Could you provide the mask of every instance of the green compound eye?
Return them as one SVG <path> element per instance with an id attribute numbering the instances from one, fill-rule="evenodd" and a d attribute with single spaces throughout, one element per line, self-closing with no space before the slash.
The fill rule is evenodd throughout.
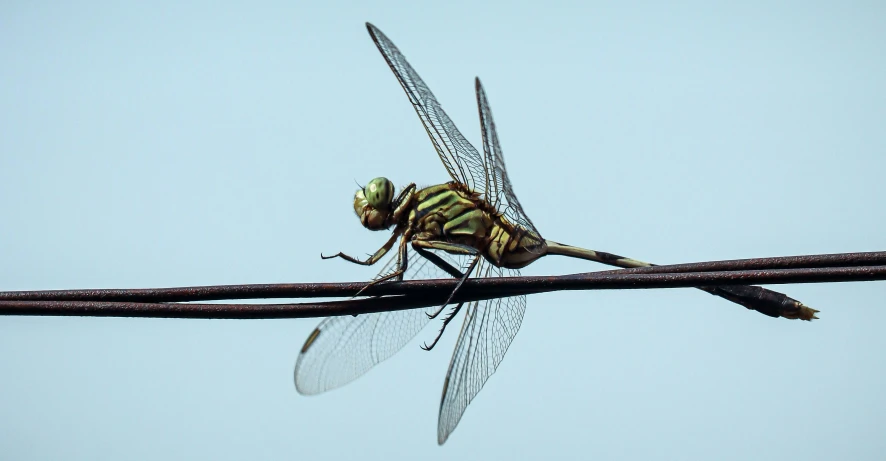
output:
<path id="1" fill-rule="evenodd" d="M 386 178 L 380 177 L 370 181 L 364 189 L 365 198 L 372 207 L 378 210 L 387 210 L 389 207 L 394 197 L 394 186 L 392 182 Z"/>

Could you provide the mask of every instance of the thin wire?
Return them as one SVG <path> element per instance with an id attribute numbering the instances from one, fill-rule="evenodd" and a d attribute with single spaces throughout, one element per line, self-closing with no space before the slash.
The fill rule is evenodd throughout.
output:
<path id="1" fill-rule="evenodd" d="M 365 282 L 340 283 L 255 284 L 136 289 L 95 289 L 73 290 L 13 291 L 0 292 L 0 301 L 110 301 L 148 303 L 210 301 L 240 299 L 345 297 L 354 296 L 366 286 Z M 886 252 L 848 253 L 731 260 L 613 270 L 604 272 L 595 272 L 570 276 L 613 274 L 652 274 L 726 271 L 870 266 L 886 264 Z M 407 294 L 417 286 L 420 291 L 434 285 L 424 281 L 379 284 L 366 289 L 362 294 L 375 296 Z M 821 279 L 811 280 L 802 283 L 817 283 L 841 281 L 827 279 L 827 272 L 821 272 Z M 452 290 L 451 281 L 438 281 L 444 286 Z M 474 280 L 481 285 L 497 283 L 493 281 Z M 774 282 L 747 282 L 750 283 L 801 283 L 797 282 Z M 665 288 L 657 286 L 648 288 Z"/>
<path id="2" fill-rule="evenodd" d="M 288 304 L 196 304 L 96 301 L 22 300 L 0 300 L 0 315 L 26 315 L 124 317 L 261 319 L 320 317 L 390 311 L 433 306 L 445 300 L 458 281 L 453 279 L 384 283 L 372 288 L 372 294 L 387 296 L 340 301 Z M 508 296 L 563 290 L 639 289 L 735 285 L 838 282 L 886 280 L 886 265 L 869 266 L 672 273 L 629 273 L 634 270 L 625 270 L 557 276 L 470 279 L 466 281 L 452 302 L 454 303 Z M 353 290 L 354 284 L 305 284 L 321 290 L 326 287 L 338 292 Z M 21 295 L 30 292 L 16 292 Z"/>

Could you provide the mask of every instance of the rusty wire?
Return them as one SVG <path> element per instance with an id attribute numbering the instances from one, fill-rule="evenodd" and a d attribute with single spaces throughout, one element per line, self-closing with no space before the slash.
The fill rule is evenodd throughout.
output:
<path id="1" fill-rule="evenodd" d="M 67 290 L 0 292 L 0 315 L 39 315 L 184 318 L 297 318 L 355 314 L 433 306 L 442 303 L 457 283 L 454 279 L 435 279 L 378 284 L 360 293 L 370 298 L 326 302 L 279 304 L 180 304 L 184 302 L 231 299 L 322 297 L 352 297 L 365 286 L 365 282 L 239 285 L 146 289 Z M 721 261 L 628 269 L 558 276 L 471 279 L 467 281 L 453 301 L 458 302 L 562 290 L 642 289 L 734 285 L 839 282 L 886 280 L 886 252 L 870 252 Z"/>
<path id="2" fill-rule="evenodd" d="M 0 301 L 119 301 L 148 303 L 165 302 L 186 302 L 237 299 L 346 297 L 354 296 L 366 286 L 366 282 L 344 283 L 303 283 L 224 285 L 167 288 L 18 291 L 0 292 Z M 523 283 L 542 284 L 542 280 L 572 280 L 578 277 L 608 274 L 652 274 L 731 271 L 762 271 L 776 269 L 829 268 L 886 265 L 886 251 L 729 260 L 623 269 L 562 276 L 538 277 L 523 277 L 499 279 L 472 279 L 472 283 L 482 286 L 500 284 L 502 280 L 510 280 L 515 286 L 513 295 Z M 449 279 L 377 284 L 361 293 L 370 296 L 378 296 L 408 294 L 419 295 L 428 294 L 429 290 L 452 289 L 455 282 Z M 767 281 L 729 282 L 733 278 L 743 276 L 739 273 L 717 277 L 717 285 L 761 283 L 816 283 L 850 281 L 828 277 L 829 271 L 818 271 L 812 278 L 801 281 L 778 281 L 789 276 L 774 272 L 766 272 L 770 277 Z M 642 286 L 641 278 L 635 278 L 632 286 L 616 286 L 594 289 L 628 289 L 685 287 L 695 285 L 668 285 Z"/>

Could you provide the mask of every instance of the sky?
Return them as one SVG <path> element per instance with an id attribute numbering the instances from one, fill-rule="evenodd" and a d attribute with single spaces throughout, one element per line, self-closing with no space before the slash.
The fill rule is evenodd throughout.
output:
<path id="1" fill-rule="evenodd" d="M 399 186 L 413 182 L 426 186 L 449 180 L 407 99 L 367 34 L 364 21 L 375 23 L 400 48 L 468 139 L 480 146 L 472 78 L 481 76 L 492 108 L 512 182 L 526 211 L 545 238 L 663 264 L 739 258 L 884 250 L 882 202 L 886 167 L 886 9 L 882 2 L 512 2 L 424 2 L 2 2 L 0 21 L 0 290 L 163 287 L 245 283 L 365 281 L 378 269 L 319 259 L 320 252 L 370 253 L 389 237 L 363 228 L 350 208 L 356 184 L 384 175 Z M 300 459 L 759 459 L 882 459 L 886 450 L 886 335 L 882 334 L 885 282 L 775 286 L 821 312 L 815 322 L 769 318 L 696 290 L 592 291 L 532 295 L 521 329 L 503 361 L 443 447 L 436 445 L 437 406 L 460 319 L 431 353 L 418 348 L 437 332 L 431 325 L 398 354 L 347 386 L 310 398 L 296 393 L 291 375 L 299 348 L 319 320 L 203 320 L 27 317 L 0 317 L 0 452 L 9 460 Z M 524 269 L 524 275 L 566 274 L 606 269 L 594 263 L 548 256 Z"/>

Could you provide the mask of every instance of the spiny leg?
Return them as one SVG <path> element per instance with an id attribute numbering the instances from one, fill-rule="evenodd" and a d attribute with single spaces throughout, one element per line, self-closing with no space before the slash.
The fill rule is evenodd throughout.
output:
<path id="1" fill-rule="evenodd" d="M 395 230 L 387 242 L 378 250 L 367 259 L 365 261 L 352 257 L 341 252 L 331 256 L 324 256 L 321 252 L 321 259 L 331 259 L 339 257 L 353 263 L 363 265 L 373 265 L 390 250 L 398 238 L 403 232 L 399 230 Z"/>
<path id="2" fill-rule="evenodd" d="M 406 248 L 407 250 L 406 244 L 408 239 L 405 235 L 401 240 L 398 251 L 396 270 L 390 274 L 378 278 L 372 281 L 358 291 L 354 296 L 358 296 L 365 290 L 370 287 L 382 282 L 393 279 L 401 280 L 408 267 L 408 258 Z"/>
<path id="3" fill-rule="evenodd" d="M 430 345 L 424 344 L 420 346 L 424 351 L 429 351 L 435 347 L 435 346 L 441 338 L 447 326 L 450 322 L 460 310 L 465 302 L 460 303 L 444 318 L 442 326 L 435 338 Z"/>
<path id="4" fill-rule="evenodd" d="M 475 256 L 465 272 L 461 277 L 458 283 L 451 293 L 447 300 L 432 314 L 427 314 L 430 319 L 436 318 L 452 300 L 457 292 L 475 268 L 481 257 L 478 250 L 470 246 L 440 241 L 412 240 L 413 247 L 418 251 L 419 248 L 426 249 L 434 249 L 446 251 L 454 254 L 471 255 Z M 450 274 L 454 273 L 447 270 Z"/>
<path id="5" fill-rule="evenodd" d="M 420 247 L 413 245 L 413 249 L 420 255 L 455 278 L 460 278 L 464 276 L 462 272 L 437 255 Z"/>
<path id="6" fill-rule="evenodd" d="M 446 301 L 441 306 L 433 315 L 428 317 L 432 319 L 437 317 L 443 310 L 452 300 L 457 292 L 473 271 L 479 261 L 481 256 L 478 253 L 474 258 L 465 272 L 463 276 L 459 281 L 456 286 L 450 294 Z"/>
<path id="7" fill-rule="evenodd" d="M 413 246 L 416 252 L 438 267 L 454 277 L 460 279 L 467 276 L 439 256 L 418 246 Z M 423 350 L 429 351 L 434 347 L 441 337 L 447 325 L 462 307 L 463 303 L 459 303 L 449 315 L 447 315 L 440 330 L 429 347 L 426 343 L 420 346 Z"/>
<path id="8" fill-rule="evenodd" d="M 398 196 L 392 203 L 393 207 L 393 212 L 391 213 L 395 216 L 398 216 L 403 213 L 410 204 L 416 190 L 416 185 L 412 183 L 403 188 Z"/>

